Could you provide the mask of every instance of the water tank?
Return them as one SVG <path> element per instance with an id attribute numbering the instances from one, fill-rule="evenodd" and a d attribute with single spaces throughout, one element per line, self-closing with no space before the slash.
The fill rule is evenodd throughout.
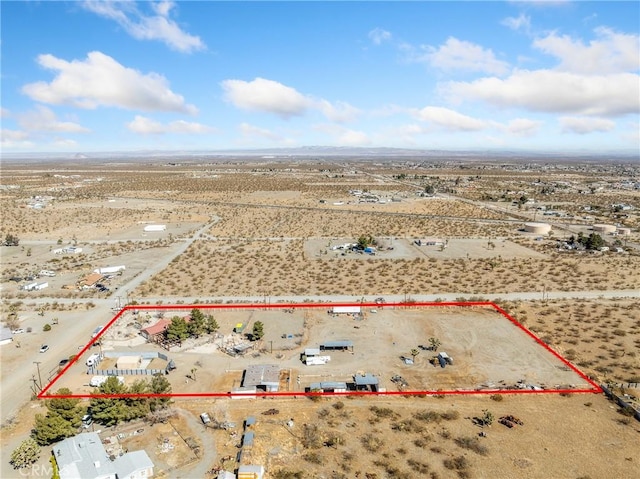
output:
<path id="1" fill-rule="evenodd" d="M 594 224 L 593 226 L 593 230 L 594 232 L 605 233 L 613 233 L 617 230 L 615 225 L 601 224 Z"/>
<path id="2" fill-rule="evenodd" d="M 525 223 L 524 228 L 525 232 L 539 234 L 543 235 L 544 234 L 548 234 L 551 230 L 551 225 L 546 223 Z"/>

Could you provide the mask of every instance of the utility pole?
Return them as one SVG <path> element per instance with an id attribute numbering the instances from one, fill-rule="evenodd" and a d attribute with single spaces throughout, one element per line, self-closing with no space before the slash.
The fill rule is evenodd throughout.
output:
<path id="1" fill-rule="evenodd" d="M 34 365 L 35 363 L 37 367 L 38 378 L 39 382 L 39 390 L 42 391 L 42 384 L 41 375 L 39 367 L 40 361 L 33 361 Z"/>

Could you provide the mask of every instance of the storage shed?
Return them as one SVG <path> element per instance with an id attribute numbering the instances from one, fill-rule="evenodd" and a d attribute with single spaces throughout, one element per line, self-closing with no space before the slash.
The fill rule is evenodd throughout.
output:
<path id="1" fill-rule="evenodd" d="M 265 472 L 264 466 L 260 465 L 241 465 L 238 467 L 237 476 L 238 479 L 263 479 Z"/>
<path id="2" fill-rule="evenodd" d="M 245 369 L 242 384 L 242 388 L 251 388 L 253 387 L 264 390 L 267 392 L 277 392 L 279 388 L 279 382 L 280 370 L 277 365 L 252 365 Z"/>
<path id="3" fill-rule="evenodd" d="M 353 342 L 349 340 L 339 340 L 333 341 L 326 342 L 320 345 L 320 351 L 327 350 L 342 350 L 344 351 L 349 350 L 353 351 Z"/>
<path id="4" fill-rule="evenodd" d="M 347 392 L 347 382 L 325 381 L 327 382 L 321 382 L 311 383 L 309 390 L 311 391 L 334 392 Z"/>
<path id="5" fill-rule="evenodd" d="M 355 385 L 357 390 L 369 390 L 375 392 L 378 390 L 379 381 L 377 377 L 369 373 L 364 374 L 355 374 L 354 379 Z"/>

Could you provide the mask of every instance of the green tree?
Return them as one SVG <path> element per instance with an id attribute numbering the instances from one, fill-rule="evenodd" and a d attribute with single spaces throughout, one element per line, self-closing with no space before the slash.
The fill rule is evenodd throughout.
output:
<path id="1" fill-rule="evenodd" d="M 585 245 L 586 249 L 591 250 L 596 250 L 604 246 L 605 244 L 604 240 L 603 239 L 599 234 L 595 233 L 591 233 L 588 237 L 585 242 Z"/>
<path id="2" fill-rule="evenodd" d="M 431 195 L 435 194 L 435 188 L 433 185 L 429 184 L 425 186 L 424 192 L 429 195 Z"/>
<path id="3" fill-rule="evenodd" d="M 494 414 L 490 411 L 485 409 L 484 411 L 483 409 L 483 417 L 481 418 L 481 422 L 483 426 L 489 426 L 493 423 L 494 419 Z"/>
<path id="4" fill-rule="evenodd" d="M 10 462 L 14 469 L 20 469 L 32 465 L 39 459 L 41 451 L 40 447 L 33 438 L 27 438 L 12 452 Z"/>
<path id="5" fill-rule="evenodd" d="M 205 316 L 205 324 L 206 332 L 210 334 L 217 332 L 219 330 L 219 326 L 216 320 L 213 315 L 210 314 Z"/>
<path id="6" fill-rule="evenodd" d="M 206 330 L 206 324 L 205 317 L 201 310 L 194 308 L 190 314 L 190 321 L 187 325 L 187 330 L 189 335 L 197 337 L 201 336 Z"/>
<path id="7" fill-rule="evenodd" d="M 264 335 L 264 324 L 260 321 L 256 321 L 254 324 L 252 334 L 252 339 L 255 341 L 261 340 Z"/>
<path id="8" fill-rule="evenodd" d="M 188 328 L 187 322 L 182 318 L 176 316 L 171 319 L 171 322 L 168 326 L 165 333 L 167 339 L 172 340 L 179 340 L 181 341 L 186 339 L 189 337 Z"/>
<path id="9" fill-rule="evenodd" d="M 92 397 L 90 401 L 91 417 L 97 422 L 106 426 L 111 426 L 116 425 L 120 422 L 127 420 L 128 414 L 126 402 L 122 398 L 104 397 Z M 127 389 L 125 385 L 120 383 L 116 376 L 110 376 L 100 387 L 97 394 L 104 395 L 114 395 L 127 393 Z"/>
<path id="10" fill-rule="evenodd" d="M 430 347 L 432 351 L 437 351 L 438 349 L 441 345 L 441 341 L 438 339 L 434 337 L 430 337 L 429 340 Z"/>
<path id="11" fill-rule="evenodd" d="M 4 244 L 6 246 L 18 246 L 19 244 L 19 238 L 11 233 L 7 233 L 5 237 Z"/>
<path id="12" fill-rule="evenodd" d="M 153 376 L 150 385 L 150 392 L 157 395 L 170 394 L 172 391 L 171 385 L 164 375 L 159 373 Z M 150 398 L 149 405 L 151 412 L 167 407 L 171 402 L 171 397 L 154 397 Z"/>
<path id="13" fill-rule="evenodd" d="M 80 404 L 80 399 L 76 398 L 54 398 L 46 401 L 46 406 L 49 410 L 48 415 L 58 415 L 70 424 L 71 427 L 76 428 L 80 426 L 83 409 Z M 60 396 L 71 395 L 72 393 L 70 389 L 66 388 L 60 388 L 56 394 Z"/>
<path id="14" fill-rule="evenodd" d="M 363 249 L 374 244 L 375 244 L 375 242 L 374 238 L 370 235 L 362 235 L 357 239 L 357 244 L 360 249 Z"/>
<path id="15" fill-rule="evenodd" d="M 65 438 L 70 437 L 76 434 L 77 428 L 72 426 L 70 422 L 65 420 L 60 416 L 56 414 L 47 414 L 46 416 L 41 414 L 36 414 L 34 428 L 31 434 L 32 438 L 40 445 L 48 445 L 61 440 Z"/>
<path id="16" fill-rule="evenodd" d="M 128 397 L 123 399 L 126 409 L 126 416 L 125 420 L 128 421 L 146 416 L 150 412 L 149 398 L 145 397 Z M 131 394 L 142 395 L 149 392 L 149 383 L 144 380 L 137 380 L 132 385 L 127 388 L 127 393 Z"/>

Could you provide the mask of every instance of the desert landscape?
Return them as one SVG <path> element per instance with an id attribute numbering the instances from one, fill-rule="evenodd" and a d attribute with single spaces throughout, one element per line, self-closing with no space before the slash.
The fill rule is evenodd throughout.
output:
<path id="1" fill-rule="evenodd" d="M 177 161 L 93 161 L 80 164 L 39 162 L 3 164 L 2 214 L 2 320 L 14 336 L 2 348 L 3 478 L 13 475 L 6 455 L 26 437 L 44 403 L 35 397 L 60 372 L 59 362 L 87 350 L 48 391 L 52 395 L 62 388 L 91 396 L 85 360 L 99 349 L 90 346 L 92 330 L 109 322 L 122 306 L 141 307 L 135 317 L 129 310 L 101 340 L 100 352 L 150 350 L 167 353 L 179 367 L 167 375 L 173 394 L 228 392 L 241 385 L 243 369 L 251 364 L 282 364 L 281 389 L 297 396 L 248 399 L 175 397 L 164 418 L 136 420 L 105 428 L 94 422 L 91 428 L 121 447 L 148 449 L 159 477 L 201 477 L 249 463 L 263 465 L 269 478 L 550 477 L 593 478 L 606 474 L 633 478 L 640 469 L 634 450 L 640 428 L 632 413 L 601 393 L 526 395 L 501 393 L 467 397 L 438 394 L 307 396 L 311 385 L 323 380 L 350 381 L 359 370 L 379 375 L 384 390 L 400 392 L 492 388 L 526 382 L 547 387 L 584 387 L 584 381 L 533 342 L 518 343 L 506 318 L 499 328 L 468 309 L 461 317 L 449 310 L 429 320 L 417 309 L 387 310 L 384 304 L 426 301 L 493 301 L 594 382 L 637 409 L 640 362 L 640 271 L 638 190 L 622 186 L 640 174 L 636 167 L 614 165 L 598 173 L 574 163 L 546 171 L 542 183 L 535 165 L 524 170 L 495 163 L 420 162 L 394 159 L 370 161 L 272 160 L 196 158 Z M 332 318 L 324 309 L 288 312 L 257 309 L 250 316 L 264 324 L 264 336 L 243 357 L 232 358 L 217 349 L 233 336 L 232 329 L 250 313 L 215 311 L 217 332 L 173 351 L 145 343 L 139 331 L 157 321 L 152 305 L 282 305 L 298 303 L 371 303 L 380 299 L 385 302 L 365 308 L 362 320 Z M 333 338 L 354 340 L 353 353 L 332 352 L 325 374 L 301 363 L 301 352 Z M 444 370 L 429 363 L 428 338 L 437 337 L 455 362 Z M 240 449 L 247 417 L 254 416 L 255 444 Z M 605 242 L 590 250 L 573 240 L 595 234 Z M 527 231 L 528 225 L 549 224 L 549 232 Z M 208 411 L 213 423 L 203 424 L 198 415 Z M 136 380 L 128 376 L 124 383 L 131 388 Z M 85 412 L 90 401 L 77 399 Z M 498 353 L 507 342 L 510 353 Z M 393 380 L 400 375 L 409 387 Z M 37 464 L 48 464 L 45 453 Z"/>

